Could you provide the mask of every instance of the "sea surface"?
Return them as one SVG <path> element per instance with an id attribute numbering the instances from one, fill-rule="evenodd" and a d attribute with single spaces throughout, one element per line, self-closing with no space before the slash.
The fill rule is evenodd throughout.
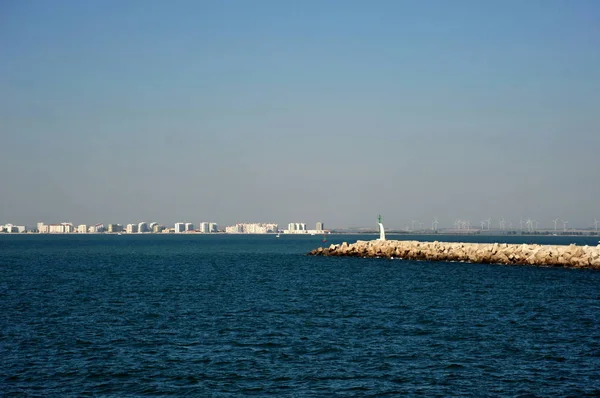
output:
<path id="1" fill-rule="evenodd" d="M 323 245 L 376 238 L 372 236 L 329 235 L 325 244 L 321 236 L 227 235 L 0 235 L 0 396 L 193 396 L 226 397 L 270 395 L 280 397 L 383 396 L 573 397 L 600 396 L 600 271 L 458 263 L 306 256 L 307 251 Z M 389 238 L 450 241 L 576 244 L 596 245 L 598 238 L 560 237 L 403 236 Z"/>

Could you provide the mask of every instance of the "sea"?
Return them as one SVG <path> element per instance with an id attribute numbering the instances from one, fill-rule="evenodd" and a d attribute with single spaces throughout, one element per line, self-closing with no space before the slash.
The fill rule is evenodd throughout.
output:
<path id="1" fill-rule="evenodd" d="M 0 235 L 0 397 L 161 396 L 223 397 L 256 396 L 297 397 L 473 396 L 482 397 L 573 397 L 600 396 L 600 272 L 591 270 L 484 264 L 306 256 L 310 250 L 329 244 L 374 239 L 374 235 L 328 235 L 324 244 L 321 236 L 267 235 L 7 235 Z M 597 245 L 599 237 L 527 236 L 391 236 L 387 239 Z"/>

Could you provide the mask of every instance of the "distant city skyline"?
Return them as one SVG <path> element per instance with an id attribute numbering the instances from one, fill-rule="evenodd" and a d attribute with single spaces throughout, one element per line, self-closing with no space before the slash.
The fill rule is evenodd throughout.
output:
<path id="1" fill-rule="evenodd" d="M 439 228 L 448 227 L 458 218 L 480 226 L 482 220 L 506 218 L 516 225 L 525 218 L 553 228 L 553 219 L 567 220 L 570 227 L 591 227 L 600 214 L 600 2 L 587 0 L 530 2 L 457 0 L 347 2 L 223 1 L 176 1 L 145 0 L 88 2 L 65 0 L 57 2 L 4 2 L 0 7 L 0 223 L 17 223 L 32 226 L 39 222 L 197 222 L 208 217 L 226 226 L 238 222 L 325 222 L 329 228 L 371 227 L 380 213 L 387 228 L 402 228 L 415 220 L 428 227 L 437 216 Z"/>
<path id="2" fill-rule="evenodd" d="M 512 219 L 502 218 L 495 219 L 491 217 L 477 222 L 470 220 L 456 218 L 453 222 L 440 223 L 440 218 L 436 217 L 431 219 L 429 223 L 418 220 L 410 220 L 401 225 L 397 223 L 387 224 L 383 218 L 384 225 L 388 230 L 413 231 L 425 231 L 452 230 L 463 231 L 467 230 L 522 231 L 531 232 L 545 230 L 563 231 L 574 230 L 590 230 L 599 231 L 600 218 L 592 218 L 588 225 L 575 225 L 567 220 L 558 218 L 551 220 L 537 220 L 529 218 L 519 218 L 515 223 Z M 141 222 L 93 223 L 82 223 L 86 226 L 101 226 L 106 229 L 110 230 L 112 226 L 118 225 L 125 229 L 133 226 L 136 232 L 152 232 L 155 225 L 180 232 L 191 230 L 199 230 L 203 232 L 215 232 L 220 224 L 223 229 L 239 225 L 254 224 L 268 227 L 267 229 L 273 231 L 286 229 L 304 231 L 368 229 L 376 230 L 378 228 L 375 221 L 372 225 L 357 225 L 335 226 L 326 229 L 323 221 L 314 222 L 314 229 L 304 223 L 238 222 L 223 224 L 212 222 L 201 221 L 196 224 L 192 222 L 172 222 L 160 223 L 156 221 L 139 221 Z M 0 226 L 7 225 L 22 226 L 30 230 L 44 224 L 51 225 L 71 224 L 75 229 L 82 224 L 68 220 L 64 221 L 47 223 L 43 221 L 38 222 L 34 225 L 10 222 L 4 222 L 0 219 Z"/>

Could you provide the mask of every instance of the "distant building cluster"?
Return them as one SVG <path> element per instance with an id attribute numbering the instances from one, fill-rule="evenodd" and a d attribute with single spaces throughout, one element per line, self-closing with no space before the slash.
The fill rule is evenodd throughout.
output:
<path id="1" fill-rule="evenodd" d="M 306 224 L 304 223 L 289 223 L 288 226 L 288 231 L 306 231 Z"/>
<path id="2" fill-rule="evenodd" d="M 0 233 L 23 233 L 25 232 L 47 234 L 64 234 L 77 233 L 81 234 L 90 233 L 126 233 L 130 234 L 139 233 L 182 233 L 186 232 L 193 233 L 215 233 L 219 232 L 217 223 L 211 222 L 200 222 L 199 229 L 195 229 L 193 223 L 176 223 L 174 228 L 168 228 L 156 222 L 146 223 L 148 222 L 133 223 L 124 225 L 120 224 L 97 224 L 91 225 L 81 224 L 75 227 L 71 222 L 64 222 L 56 224 L 46 224 L 43 222 L 38 222 L 35 229 L 28 229 L 24 226 L 16 226 L 12 224 L 0 225 Z"/>
<path id="3" fill-rule="evenodd" d="M 9 233 L 21 233 L 26 232 L 26 227 L 24 226 L 19 226 L 11 224 L 7 224 L 3 225 L 0 225 L 0 232 Z"/>
<path id="4" fill-rule="evenodd" d="M 255 234 L 274 233 L 278 232 L 278 225 L 273 223 L 239 223 L 232 226 L 228 226 L 224 229 L 226 233 L 238 233 Z"/>
<path id="5" fill-rule="evenodd" d="M 319 234 L 324 232 L 324 222 L 316 222 L 316 228 L 312 230 L 308 230 L 305 223 L 288 223 L 288 229 L 283 231 L 284 233 L 289 234 Z"/>
<path id="6" fill-rule="evenodd" d="M 69 222 L 64 222 L 53 224 L 46 224 L 43 222 L 38 222 L 35 229 L 28 229 L 24 226 L 19 226 L 11 224 L 0 225 L 0 233 L 22 233 L 27 232 L 45 234 L 65 234 L 76 233 L 80 234 L 91 233 L 118 233 L 133 234 L 156 233 L 214 233 L 223 232 L 233 234 L 265 234 L 270 233 L 309 234 L 324 233 L 324 225 L 321 221 L 316 224 L 316 229 L 312 230 L 307 229 L 306 223 L 288 223 L 288 230 L 280 230 L 277 223 L 238 223 L 234 225 L 228 226 L 223 230 L 219 231 L 217 222 L 200 222 L 197 229 L 192 222 L 176 222 L 172 228 L 167 227 L 156 222 L 146 222 L 132 223 L 124 225 L 120 224 L 108 224 L 106 225 L 101 223 L 92 225 L 82 224 L 75 226 Z"/>
<path id="7" fill-rule="evenodd" d="M 41 222 L 37 224 L 37 231 L 40 233 L 45 233 L 58 234 L 78 232 L 75 229 L 72 223 L 65 222 L 57 224 L 45 224 Z"/>

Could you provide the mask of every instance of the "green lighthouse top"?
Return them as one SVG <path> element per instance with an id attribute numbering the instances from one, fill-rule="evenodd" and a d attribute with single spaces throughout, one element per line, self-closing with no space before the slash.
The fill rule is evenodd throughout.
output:
<path id="1" fill-rule="evenodd" d="M 382 222 L 382 218 L 381 215 L 378 215 L 378 223 L 381 223 Z"/>

